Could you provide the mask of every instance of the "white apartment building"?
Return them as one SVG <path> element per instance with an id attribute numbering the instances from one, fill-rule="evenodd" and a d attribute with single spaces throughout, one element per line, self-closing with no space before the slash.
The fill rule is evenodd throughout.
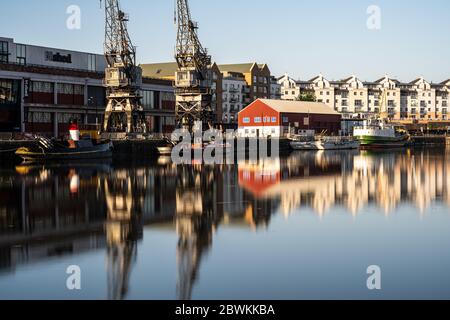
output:
<path id="1" fill-rule="evenodd" d="M 366 118 L 373 114 L 379 114 L 383 117 L 398 120 L 418 120 L 437 121 L 448 120 L 448 98 L 450 90 L 450 79 L 438 84 L 434 84 L 427 81 L 422 77 L 408 83 L 404 83 L 386 76 L 373 82 L 364 82 L 354 76 L 338 81 L 329 81 L 321 75 L 307 81 L 295 81 L 286 74 L 278 80 L 281 90 L 283 100 L 296 100 L 301 94 L 306 93 L 314 94 L 316 101 L 325 103 L 342 114 L 344 118 Z"/>
<path id="2" fill-rule="evenodd" d="M 244 100 L 245 95 L 247 94 L 248 88 L 246 80 L 238 74 L 227 73 L 224 77 L 222 81 L 223 91 L 223 97 L 222 102 L 223 110 L 222 117 L 223 123 L 229 124 L 236 123 L 238 113 L 247 105 Z"/>
<path id="3" fill-rule="evenodd" d="M 282 95 L 281 92 L 281 84 L 279 84 L 277 79 L 275 77 L 271 77 L 270 95 L 270 99 L 275 100 L 280 100 Z"/>

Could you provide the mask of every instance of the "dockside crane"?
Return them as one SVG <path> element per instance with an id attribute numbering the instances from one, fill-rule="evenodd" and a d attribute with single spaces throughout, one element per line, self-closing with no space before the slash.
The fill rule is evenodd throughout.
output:
<path id="1" fill-rule="evenodd" d="M 211 57 L 201 43 L 198 37 L 198 24 L 191 19 L 191 15 L 189 7 L 188 0 L 176 0 L 176 14 L 177 28 L 176 59 L 178 67 L 175 77 L 176 111 L 176 120 L 179 127 L 186 129 L 190 132 L 203 130 L 200 128 L 206 128 L 211 127 L 214 120 L 214 111 L 212 107 L 212 93 L 211 89 L 212 85 Z"/>
<path id="2" fill-rule="evenodd" d="M 105 0 L 105 32 L 104 53 L 107 63 L 104 83 L 107 89 L 107 104 L 103 127 L 103 132 L 125 132 L 129 133 L 142 132 L 146 131 L 145 124 L 139 91 L 142 83 L 142 69 L 136 65 L 136 49 L 133 45 L 127 29 L 128 16 L 120 9 L 119 0 Z"/>

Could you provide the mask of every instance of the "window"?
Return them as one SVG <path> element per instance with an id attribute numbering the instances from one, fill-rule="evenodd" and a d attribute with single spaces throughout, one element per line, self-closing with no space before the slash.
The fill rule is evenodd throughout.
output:
<path id="1" fill-rule="evenodd" d="M 88 70 L 91 71 L 96 71 L 96 56 L 93 54 L 88 54 Z"/>
<path id="2" fill-rule="evenodd" d="M 32 92 L 39 93 L 53 93 L 54 91 L 54 84 L 49 82 L 47 82 L 33 81 L 30 89 L 31 89 Z"/>
<path id="3" fill-rule="evenodd" d="M 244 119 L 243 117 L 243 123 L 250 123 L 250 118 L 249 117 L 245 117 Z"/>
<path id="4" fill-rule="evenodd" d="M 144 110 L 150 110 L 155 109 L 154 92 L 152 91 L 147 90 L 143 90 L 141 91 L 142 99 L 142 104 L 144 108 Z"/>
<path id="5" fill-rule="evenodd" d="M 8 42 L 4 41 L 0 41 L 0 63 L 8 63 L 9 51 Z"/>
<path id="6" fill-rule="evenodd" d="M 19 103 L 20 95 L 20 81 L 8 80 L 4 80 L 0 79 L 0 105 L 5 104 L 15 104 Z"/>
<path id="7" fill-rule="evenodd" d="M 26 46 L 24 45 L 17 44 L 16 47 L 16 62 L 19 64 L 25 65 L 26 63 Z"/>
<path id="8" fill-rule="evenodd" d="M 277 118 L 276 117 L 272 117 L 272 123 L 276 123 L 277 122 Z"/>
<path id="9" fill-rule="evenodd" d="M 254 120 L 255 123 L 261 123 L 261 117 L 255 117 Z"/>

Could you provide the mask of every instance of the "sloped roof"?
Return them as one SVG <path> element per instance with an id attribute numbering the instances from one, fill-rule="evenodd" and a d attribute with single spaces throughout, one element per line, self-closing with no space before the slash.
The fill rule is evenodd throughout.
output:
<path id="1" fill-rule="evenodd" d="M 280 113 L 301 113 L 320 114 L 337 115 L 341 115 L 334 110 L 324 103 L 315 102 L 293 101 L 280 100 L 264 99 L 259 99 L 256 101 L 260 101 L 271 108 Z"/>
<path id="2" fill-rule="evenodd" d="M 170 63 L 166 63 L 144 64 L 139 65 L 142 69 L 143 75 L 144 77 L 155 78 L 161 78 L 174 77 L 178 66 L 176 62 L 168 62 Z"/>
<path id="3" fill-rule="evenodd" d="M 227 71 L 231 72 L 246 73 L 250 72 L 255 63 L 243 63 L 241 64 L 230 64 L 220 65 L 218 66 L 221 72 L 225 72 Z"/>
<path id="4" fill-rule="evenodd" d="M 373 82 L 374 83 L 381 83 L 384 79 L 385 81 L 386 77 L 383 77 Z M 401 83 L 400 82 L 399 80 L 391 78 L 387 78 L 387 79 L 392 81 L 397 84 Z"/>

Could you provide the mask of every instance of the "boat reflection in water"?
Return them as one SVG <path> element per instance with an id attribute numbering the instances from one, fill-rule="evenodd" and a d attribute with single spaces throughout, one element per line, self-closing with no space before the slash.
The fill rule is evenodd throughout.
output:
<path id="1" fill-rule="evenodd" d="M 174 165 L 167 159 L 145 164 L 119 164 L 108 162 L 22 166 L 0 169 L 0 289 L 0 298 L 69 298 L 69 293 L 49 281 L 44 297 L 38 291 L 35 284 L 24 285 L 20 280 L 32 272 L 39 272 L 46 281 L 55 276 L 45 269 L 58 262 L 69 263 L 88 253 L 106 257 L 106 268 L 93 261 L 89 267 L 101 269 L 106 273 L 93 278 L 93 288 L 81 292 L 81 298 L 125 299 L 130 298 L 163 298 L 176 299 L 209 298 L 212 293 L 220 292 L 221 288 L 201 281 L 206 274 L 209 280 L 217 278 L 210 272 L 218 255 L 225 250 L 228 254 L 241 248 L 227 248 L 228 242 L 236 243 L 226 235 L 237 234 L 242 240 L 251 242 L 257 231 L 264 231 L 272 242 L 259 244 L 281 253 L 284 247 L 276 248 L 283 236 L 270 229 L 272 220 L 276 220 L 277 229 L 284 223 L 276 218 L 281 215 L 290 220 L 295 216 L 306 215 L 312 210 L 321 221 L 343 210 L 355 219 L 366 215 L 367 209 L 375 207 L 381 216 L 404 215 L 401 206 L 414 206 L 420 215 L 433 215 L 436 211 L 429 208 L 435 204 L 447 209 L 450 204 L 450 153 L 444 150 L 426 149 L 418 150 L 380 152 L 346 151 L 298 152 L 284 158 L 264 159 L 257 162 L 243 161 L 235 165 L 212 166 L 200 165 Z M 259 288 L 262 282 L 279 277 L 268 269 L 263 278 L 255 276 L 253 284 L 248 278 L 242 284 L 242 290 L 253 291 L 250 287 Z M 233 271 L 242 261 L 232 260 L 227 262 L 229 269 L 219 269 L 239 287 L 242 271 Z M 152 274 L 142 270 L 148 268 L 146 260 L 151 258 L 151 265 L 160 273 Z M 287 252 L 283 258 L 286 264 L 295 263 Z M 257 270 L 261 267 L 255 260 L 255 265 L 247 267 Z M 283 298 L 299 298 L 295 293 Z M 221 298 L 235 298 L 224 293 Z M 273 298 L 269 292 L 262 298 Z M 167 249 L 174 254 L 165 255 Z M 147 238 L 158 243 L 148 243 Z M 290 223 L 284 222 L 287 229 Z"/>

